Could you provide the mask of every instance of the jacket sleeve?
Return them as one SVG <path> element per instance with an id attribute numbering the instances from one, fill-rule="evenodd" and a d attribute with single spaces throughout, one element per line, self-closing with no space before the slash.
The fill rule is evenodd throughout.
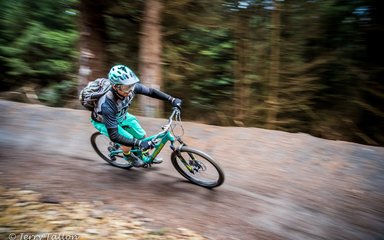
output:
<path id="1" fill-rule="evenodd" d="M 118 128 L 107 128 L 108 134 L 111 140 L 112 141 L 116 143 L 123 144 L 121 145 L 133 147 L 137 141 L 136 139 L 129 139 L 118 133 Z"/>
<path id="2" fill-rule="evenodd" d="M 138 83 L 135 86 L 134 92 L 137 94 L 141 94 L 144 95 L 161 100 L 172 102 L 173 99 L 175 99 L 171 96 L 159 90 L 145 86 L 145 85 Z"/>

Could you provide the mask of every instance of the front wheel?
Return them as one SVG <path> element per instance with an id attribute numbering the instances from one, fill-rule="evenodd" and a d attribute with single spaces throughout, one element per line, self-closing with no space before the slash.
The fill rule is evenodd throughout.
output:
<path id="1" fill-rule="evenodd" d="M 224 173 L 218 164 L 208 155 L 198 150 L 184 146 L 180 150 L 172 152 L 171 159 L 173 165 L 180 174 L 188 180 L 200 186 L 208 188 L 214 188 L 219 186 L 223 183 L 225 178 Z"/>
<path id="2" fill-rule="evenodd" d="M 92 146 L 97 154 L 104 160 L 110 164 L 116 167 L 128 169 L 132 167 L 132 164 L 124 159 L 122 153 L 117 144 L 111 142 L 109 138 L 99 132 L 96 132 L 91 135 L 90 141 Z"/>

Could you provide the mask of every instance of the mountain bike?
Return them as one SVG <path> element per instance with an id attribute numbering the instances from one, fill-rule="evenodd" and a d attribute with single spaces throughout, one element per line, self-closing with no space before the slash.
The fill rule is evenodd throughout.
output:
<path id="1" fill-rule="evenodd" d="M 225 178 L 224 173 L 220 166 L 215 162 L 211 156 L 199 150 L 189 147 L 181 138 L 184 134 L 184 130 L 181 119 L 181 111 L 177 108 L 173 108 L 172 114 L 170 116 L 166 125 L 162 126 L 162 131 L 154 135 L 145 138 L 144 140 L 152 141 L 154 148 L 146 151 L 136 148 L 131 149 L 131 153 L 142 159 L 145 164 L 144 167 L 151 167 L 153 161 L 159 154 L 165 145 L 170 141 L 170 147 L 172 151 L 171 157 L 171 161 L 176 170 L 184 177 L 191 182 L 200 186 L 208 188 L 214 188 L 223 184 Z M 91 135 L 91 143 L 95 151 L 103 160 L 116 167 L 128 169 L 133 167 L 133 165 L 123 157 L 123 152 L 119 144 L 113 142 L 106 136 L 98 132 L 96 132 Z M 179 136 L 175 136 L 174 129 L 179 125 L 183 133 Z"/>

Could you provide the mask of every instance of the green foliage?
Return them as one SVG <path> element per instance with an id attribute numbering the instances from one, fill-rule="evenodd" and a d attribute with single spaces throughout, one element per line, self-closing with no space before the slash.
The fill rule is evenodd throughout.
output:
<path id="1" fill-rule="evenodd" d="M 140 22 L 143 12 L 144 5 L 143 1 L 132 1 L 128 2 L 123 0 L 115 2 L 105 9 L 105 17 L 108 35 L 108 44 L 105 46 L 108 53 L 108 65 L 120 64 L 124 64 L 131 67 L 133 69 L 138 69 L 138 56 L 139 46 L 140 26 Z"/>
<path id="2" fill-rule="evenodd" d="M 2 72 L 0 77 L 3 79 L 1 83 L 2 89 L 6 89 L 15 88 L 31 82 L 33 82 L 43 86 L 55 82 L 59 82 L 63 80 L 70 80 L 76 71 L 77 56 L 76 43 L 78 36 L 74 19 L 76 12 L 73 8 L 74 1 L 50 1 L 46 0 L 38 1 L 17 0 L 15 1 L 0 1 L 0 8 L 2 12 L 0 19 L 0 33 L 1 37 L 0 54 L 0 61 Z"/>
<path id="3" fill-rule="evenodd" d="M 69 100 L 73 99 L 76 93 L 76 83 L 72 81 L 62 81 L 62 82 L 51 84 L 41 90 L 39 94 L 39 100 L 40 100 L 48 105 L 53 106 L 62 106 Z"/>
<path id="4" fill-rule="evenodd" d="M 183 1 L 179 2 L 168 1 L 164 10 L 163 23 L 166 30 L 163 39 L 164 80 L 166 79 L 165 87 L 168 92 L 185 99 L 185 107 L 190 110 L 185 112 L 187 117 L 191 119 L 201 117 L 201 111 L 214 110 L 209 112 L 214 114 L 217 109 L 217 104 L 231 104 L 234 80 L 233 72 L 234 54 L 234 42 L 231 36 L 231 31 L 226 25 L 222 25 L 221 22 L 223 16 L 219 14 L 222 9 L 221 5 L 222 1 L 214 1 L 210 2 L 208 7 L 206 1 Z M 200 13 L 198 17 L 194 14 L 195 10 Z"/>

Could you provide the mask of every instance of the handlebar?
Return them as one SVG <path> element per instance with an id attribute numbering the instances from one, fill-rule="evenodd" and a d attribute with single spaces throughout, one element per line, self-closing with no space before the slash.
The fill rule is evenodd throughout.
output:
<path id="1" fill-rule="evenodd" d="M 164 130 L 160 132 L 153 137 L 154 140 L 158 138 L 161 135 L 165 133 L 170 129 L 173 122 L 174 117 L 176 121 L 180 121 L 181 123 L 180 110 L 180 109 L 176 107 L 174 107 L 172 112 L 168 120 L 168 123 L 166 125 L 162 126 L 162 130 Z M 181 124 L 180 125 L 183 130 L 183 132 L 184 134 L 184 130 Z M 173 127 L 172 130 L 173 132 Z"/>
<path id="2" fill-rule="evenodd" d="M 161 128 L 165 131 L 169 131 L 168 130 L 173 122 L 173 118 L 177 117 L 176 118 L 176 120 L 180 119 L 180 109 L 176 107 L 174 107 L 172 113 L 169 118 L 168 120 L 168 124 L 167 124 Z"/>

